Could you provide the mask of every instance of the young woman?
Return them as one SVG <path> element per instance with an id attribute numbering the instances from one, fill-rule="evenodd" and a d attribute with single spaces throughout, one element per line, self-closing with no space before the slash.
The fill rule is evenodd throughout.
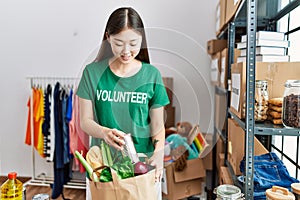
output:
<path id="1" fill-rule="evenodd" d="M 113 147 L 118 150 L 122 150 L 124 143 L 123 137 L 127 133 L 131 133 L 135 147 L 138 153 L 144 153 L 150 157 L 150 164 L 156 167 L 155 179 L 158 183 L 161 179 L 163 168 L 163 151 L 165 139 L 165 133 L 163 115 L 163 106 L 167 105 L 169 101 L 160 73 L 155 67 L 150 64 L 143 23 L 138 13 L 133 8 L 119 8 L 112 13 L 108 20 L 99 52 L 94 62 L 86 66 L 78 87 L 77 94 L 79 96 L 81 127 L 84 131 L 92 137 L 91 145 L 99 145 L 101 139 Z"/>

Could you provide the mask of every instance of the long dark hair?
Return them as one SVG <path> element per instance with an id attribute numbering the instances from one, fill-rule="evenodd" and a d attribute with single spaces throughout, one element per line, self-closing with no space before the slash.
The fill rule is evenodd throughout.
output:
<path id="1" fill-rule="evenodd" d="M 111 47 L 108 41 L 107 35 L 114 35 L 119 33 L 125 28 L 133 29 L 134 30 L 140 33 L 142 37 L 142 42 L 140 51 L 136 58 L 141 61 L 145 62 L 150 63 L 145 34 L 144 27 L 142 20 L 138 13 L 132 8 L 128 7 L 122 7 L 124 8 L 119 8 L 113 12 L 110 16 L 106 25 L 106 26 L 103 38 L 100 49 L 97 56 L 94 62 L 98 62 L 103 60 L 107 58 L 113 57 L 113 53 L 112 52 Z"/>

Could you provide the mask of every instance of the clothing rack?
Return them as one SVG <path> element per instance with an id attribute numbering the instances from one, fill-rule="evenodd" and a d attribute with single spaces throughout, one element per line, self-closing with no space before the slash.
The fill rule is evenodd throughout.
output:
<path id="1" fill-rule="evenodd" d="M 33 94 L 31 90 L 30 101 L 30 107 L 31 121 L 30 128 L 31 134 L 32 166 L 32 176 L 30 180 L 23 184 L 26 185 L 45 186 L 49 186 L 54 183 L 54 177 L 47 176 L 46 173 L 42 173 L 37 176 L 36 173 L 36 160 L 35 155 L 34 138 L 33 107 Z M 78 85 L 79 78 L 71 77 L 42 77 L 36 76 L 34 77 L 27 77 L 26 79 L 30 81 L 30 88 L 39 87 L 41 87 L 46 88 L 47 84 L 55 85 L 59 81 L 62 85 L 74 88 L 74 86 Z M 86 182 L 84 177 L 84 179 L 76 178 L 72 178 L 68 183 L 64 185 L 64 188 L 81 189 L 86 189 Z"/>

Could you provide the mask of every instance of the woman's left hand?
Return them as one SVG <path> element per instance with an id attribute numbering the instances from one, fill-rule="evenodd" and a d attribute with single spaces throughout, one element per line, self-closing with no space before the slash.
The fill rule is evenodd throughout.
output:
<path id="1" fill-rule="evenodd" d="M 157 151 L 159 152 L 154 152 L 152 156 L 148 161 L 148 165 L 149 164 L 153 166 L 155 166 L 156 169 L 155 174 L 155 182 L 160 182 L 162 178 L 163 172 L 163 163 L 164 151 Z"/>

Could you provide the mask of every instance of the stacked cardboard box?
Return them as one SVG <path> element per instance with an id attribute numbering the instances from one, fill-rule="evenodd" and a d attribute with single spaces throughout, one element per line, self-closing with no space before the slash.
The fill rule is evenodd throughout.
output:
<path id="1" fill-rule="evenodd" d="M 282 32 L 262 31 L 260 31 L 256 33 L 256 61 L 259 62 L 287 62 L 289 61 L 289 57 L 286 53 L 286 49 L 289 45 L 289 41 L 285 39 L 285 34 Z M 243 35 L 241 38 L 241 42 L 237 43 L 237 48 L 241 50 L 241 55 L 237 58 L 237 62 L 246 62 L 246 53 L 247 39 L 247 35 Z"/>
<path id="2" fill-rule="evenodd" d="M 226 11 L 225 24 L 229 23 L 232 19 L 237 11 L 237 10 L 239 6 L 242 1 L 243 0 L 227 0 L 226 5 Z"/>
<path id="3" fill-rule="evenodd" d="M 225 89 L 229 88 L 228 87 L 228 78 L 227 80 L 228 72 L 228 48 L 226 48 L 221 52 L 220 57 L 221 55 L 220 62 L 220 82 L 219 86 Z M 236 49 L 234 49 L 233 54 L 234 52 L 233 63 L 236 63 L 238 58 L 240 55 L 240 50 Z"/>
<path id="4" fill-rule="evenodd" d="M 221 62 L 220 57 L 221 59 L 221 53 L 223 49 L 227 47 L 227 40 L 223 40 L 214 39 L 207 41 L 207 52 L 211 57 L 211 83 L 214 85 L 219 85 L 220 79 L 221 66 Z"/>
<path id="5" fill-rule="evenodd" d="M 227 0 L 219 0 L 219 1 L 216 8 L 216 35 L 219 35 L 221 31 L 225 28 L 226 12 Z"/>

